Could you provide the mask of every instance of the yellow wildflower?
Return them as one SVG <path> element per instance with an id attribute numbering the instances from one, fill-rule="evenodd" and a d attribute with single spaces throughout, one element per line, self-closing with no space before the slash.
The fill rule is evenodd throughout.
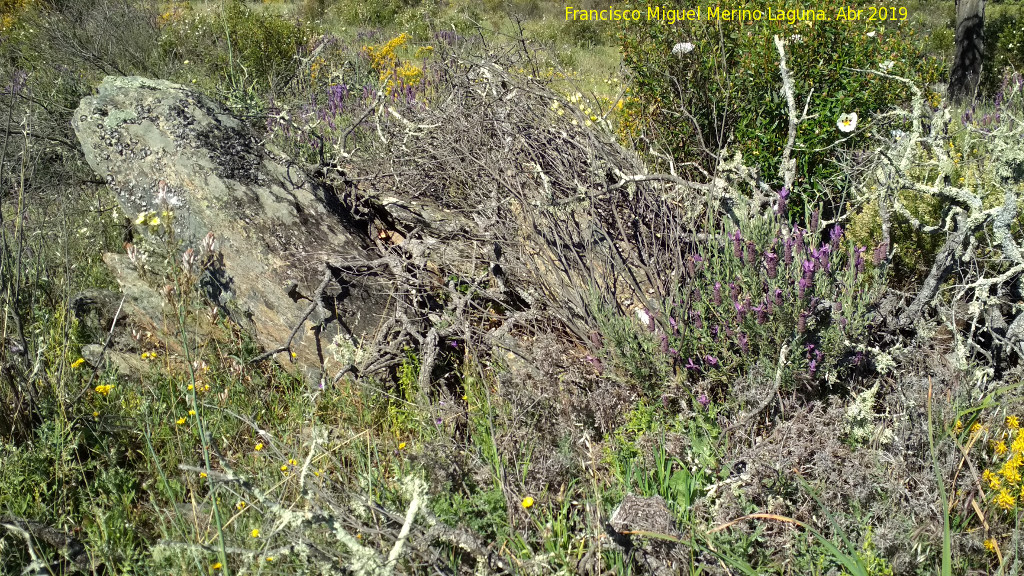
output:
<path id="1" fill-rule="evenodd" d="M 254 538 L 259 538 L 260 536 L 260 531 L 257 529 L 253 529 L 251 533 L 251 536 Z"/>
<path id="2" fill-rule="evenodd" d="M 1005 422 L 1006 427 L 1012 430 L 1017 430 L 1020 426 L 1018 418 L 1014 415 L 1010 415 L 1006 417 Z"/>
<path id="3" fill-rule="evenodd" d="M 137 225 L 141 225 L 146 221 L 148 217 L 147 213 L 144 212 L 139 214 L 135 221 L 136 226 Z"/>
<path id="4" fill-rule="evenodd" d="M 108 395 L 109 393 L 114 387 L 113 385 L 100 385 L 95 387 L 94 391 L 104 396 Z"/>
<path id="5" fill-rule="evenodd" d="M 287 472 L 288 468 L 288 466 L 286 465 L 281 465 L 280 470 L 283 472 Z"/>
<path id="6" fill-rule="evenodd" d="M 994 453 L 998 456 L 1004 455 L 1007 451 L 1007 447 L 1005 441 L 1000 441 L 998 442 L 991 442 L 991 446 Z"/>
<path id="7" fill-rule="evenodd" d="M 1024 434 L 1018 434 L 1012 443 L 1010 449 L 1015 453 L 1020 453 L 1024 452 Z"/>
<path id="8" fill-rule="evenodd" d="M 529 508 L 533 506 L 534 504 L 534 500 L 532 497 L 528 496 L 522 500 L 522 506 L 525 508 Z"/>
<path id="9" fill-rule="evenodd" d="M 86 361 L 82 358 L 78 358 L 78 359 L 73 362 L 72 361 L 71 367 L 72 369 L 76 369 L 80 367 Z"/>
<path id="10" fill-rule="evenodd" d="M 211 566 L 212 571 L 213 570 L 219 570 L 224 566 L 219 562 L 216 563 Z"/>
<path id="11" fill-rule="evenodd" d="M 195 410 L 189 410 L 188 413 L 189 416 L 195 416 L 196 414 Z"/>
<path id="12" fill-rule="evenodd" d="M 984 541 L 984 547 L 990 552 L 995 553 L 997 546 L 996 540 L 994 538 L 990 538 Z"/>
<path id="13" fill-rule="evenodd" d="M 297 465 L 297 461 L 294 459 L 289 459 L 288 462 L 291 466 L 295 466 Z"/>
<path id="14" fill-rule="evenodd" d="M 254 448 L 255 451 L 260 451 L 262 450 L 264 445 L 260 442 L 255 445 Z"/>
<path id="15" fill-rule="evenodd" d="M 96 418 L 100 417 L 99 416 L 99 412 L 98 411 L 94 411 L 93 413 L 93 417 Z"/>
<path id="16" fill-rule="evenodd" d="M 975 433 L 979 432 L 982 428 L 982 426 L 980 422 L 975 422 L 970 428 L 970 433 Z"/>
<path id="17" fill-rule="evenodd" d="M 246 506 L 246 502 L 244 501 L 239 501 L 236 505 L 236 509 L 241 510 L 243 510 Z"/>
<path id="18" fill-rule="evenodd" d="M 955 423 L 952 431 L 954 435 L 958 435 L 962 432 L 963 428 L 963 424 L 961 420 L 957 420 Z"/>
<path id="19" fill-rule="evenodd" d="M 996 475 L 986 468 L 982 475 L 983 480 L 987 482 L 991 490 L 998 490 L 1001 486 L 1001 479 Z"/>
<path id="20" fill-rule="evenodd" d="M 161 221 L 159 217 L 154 215 L 149 221 L 149 225 L 152 227 L 156 227 L 160 225 Z"/>
<path id="21" fill-rule="evenodd" d="M 266 557 L 266 559 L 267 562 L 272 562 L 274 561 L 274 557 L 273 556 L 270 556 Z"/>
<path id="22" fill-rule="evenodd" d="M 406 442 L 401 442 L 400 444 L 399 442 L 398 449 L 401 450 L 402 450 L 406 448 Z"/>
<path id="23" fill-rule="evenodd" d="M 1018 465 L 1016 465 L 1011 462 L 1007 462 L 1003 467 L 1001 471 L 1002 476 L 1009 484 L 1014 485 L 1019 484 L 1021 480 L 1021 476 Z"/>
<path id="24" fill-rule="evenodd" d="M 177 425 L 184 425 L 186 422 L 187 421 L 185 417 L 181 417 L 176 421 Z"/>
<path id="25" fill-rule="evenodd" d="M 201 478 L 205 478 L 207 477 L 207 473 L 205 472 L 200 472 L 199 477 Z"/>
<path id="26" fill-rule="evenodd" d="M 1016 500 L 1007 489 L 1002 489 L 995 499 L 994 503 L 1005 510 L 1009 510 L 1015 506 Z"/>

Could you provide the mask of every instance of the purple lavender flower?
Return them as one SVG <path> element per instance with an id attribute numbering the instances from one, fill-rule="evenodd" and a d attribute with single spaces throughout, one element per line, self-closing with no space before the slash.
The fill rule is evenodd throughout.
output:
<path id="1" fill-rule="evenodd" d="M 713 301 L 715 305 L 720 305 L 722 302 L 721 290 L 722 286 L 720 282 L 716 282 L 713 288 Z"/>
<path id="2" fill-rule="evenodd" d="M 807 290 L 813 287 L 813 279 L 806 276 L 798 280 L 798 297 L 802 299 L 805 297 Z"/>
<path id="3" fill-rule="evenodd" d="M 797 332 L 801 334 L 806 333 L 807 316 L 808 316 L 807 312 L 801 312 L 798 318 L 797 327 Z"/>
<path id="4" fill-rule="evenodd" d="M 669 320 L 670 327 L 672 328 L 673 332 L 678 332 L 678 327 L 676 319 L 674 317 L 670 316 L 668 320 Z"/>
<path id="5" fill-rule="evenodd" d="M 808 279 L 813 279 L 815 272 L 816 268 L 814 260 L 806 260 L 802 262 L 801 266 L 803 274 L 803 278 Z"/>
<path id="6" fill-rule="evenodd" d="M 691 310 L 690 313 L 691 322 L 695 329 L 702 329 L 703 327 L 702 316 L 698 310 Z"/>
<path id="7" fill-rule="evenodd" d="M 708 408 L 706 407 L 710 404 L 710 400 L 706 393 L 702 393 L 698 396 L 697 401 L 703 408 Z"/>
<path id="8" fill-rule="evenodd" d="M 699 368 L 694 362 L 693 357 L 689 357 L 687 363 L 684 367 L 688 370 L 698 370 Z"/>
<path id="9" fill-rule="evenodd" d="M 778 255 L 771 251 L 766 251 L 764 257 L 768 277 L 774 280 L 777 276 Z"/>
<path id="10" fill-rule="evenodd" d="M 790 193 L 787 187 L 783 187 L 778 193 L 779 198 L 776 206 L 775 213 L 780 216 L 785 214 L 787 206 L 787 200 Z"/>
<path id="11" fill-rule="evenodd" d="M 784 243 L 783 262 L 788 266 L 792 264 L 793 260 L 793 252 L 795 241 L 793 237 L 791 237 L 786 239 Z"/>
<path id="12" fill-rule="evenodd" d="M 763 325 L 767 319 L 767 309 L 770 303 L 756 305 L 752 309 L 756 316 L 756 321 L 758 325 Z"/>
<path id="13" fill-rule="evenodd" d="M 733 303 L 736 303 L 741 293 L 741 288 L 734 283 L 730 283 L 730 297 Z"/>
<path id="14" fill-rule="evenodd" d="M 734 304 L 734 308 L 736 312 L 737 318 L 737 322 L 741 323 L 744 321 L 746 310 L 745 306 L 741 303 L 738 302 Z"/>
<path id="15" fill-rule="evenodd" d="M 668 339 L 666 334 L 662 333 L 660 340 L 660 349 L 663 354 L 668 354 L 669 348 Z"/>
<path id="16" fill-rule="evenodd" d="M 747 354 L 749 351 L 749 345 L 747 335 L 741 332 L 737 337 L 737 341 L 740 349 L 743 354 Z"/>
<path id="17" fill-rule="evenodd" d="M 873 255 L 873 264 L 879 265 L 887 258 L 888 254 L 888 247 L 887 243 L 883 242 L 874 250 Z"/>
<path id="18" fill-rule="evenodd" d="M 719 363 L 717 357 L 710 355 L 706 355 L 704 358 L 705 363 L 712 368 L 718 366 Z"/>
<path id="19" fill-rule="evenodd" d="M 736 230 L 733 235 L 729 235 L 733 242 L 733 252 L 735 257 L 739 259 L 743 257 L 743 239 L 739 230 Z"/>
<path id="20" fill-rule="evenodd" d="M 855 270 L 859 275 L 864 273 L 865 262 L 863 256 L 866 251 L 866 247 L 861 246 L 856 249 L 855 253 L 854 264 Z"/>
<path id="21" fill-rule="evenodd" d="M 758 254 L 756 246 L 751 240 L 746 243 L 746 259 L 745 261 L 748 266 L 752 266 L 757 260 L 759 255 Z"/>
<path id="22" fill-rule="evenodd" d="M 775 299 L 775 303 L 780 306 L 782 305 L 784 301 L 783 296 L 783 292 L 782 290 L 777 288 L 775 291 L 774 295 Z"/>
<path id="23" fill-rule="evenodd" d="M 830 232 L 830 244 L 837 245 L 843 234 L 842 227 L 837 223 Z"/>
<path id="24" fill-rule="evenodd" d="M 810 222 L 809 226 L 809 230 L 812 234 L 818 232 L 820 216 L 820 211 L 815 209 L 812 213 Z"/>

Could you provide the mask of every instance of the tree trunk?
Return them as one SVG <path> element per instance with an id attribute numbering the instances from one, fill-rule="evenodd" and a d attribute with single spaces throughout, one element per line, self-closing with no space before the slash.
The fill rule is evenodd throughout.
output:
<path id="1" fill-rule="evenodd" d="M 974 96 L 980 80 L 982 69 L 982 59 L 984 51 L 984 33 L 983 29 L 985 0 L 956 0 L 955 54 L 948 89 L 948 96 L 953 102 L 961 103 Z"/>

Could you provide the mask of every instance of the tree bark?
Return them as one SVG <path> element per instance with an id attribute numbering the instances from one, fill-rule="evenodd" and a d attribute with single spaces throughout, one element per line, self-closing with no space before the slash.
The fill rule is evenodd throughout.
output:
<path id="1" fill-rule="evenodd" d="M 985 0 L 956 0 L 955 54 L 948 89 L 948 96 L 952 102 L 961 103 L 975 95 L 980 80 L 982 69 L 982 59 L 984 52 L 984 32 L 983 28 Z"/>

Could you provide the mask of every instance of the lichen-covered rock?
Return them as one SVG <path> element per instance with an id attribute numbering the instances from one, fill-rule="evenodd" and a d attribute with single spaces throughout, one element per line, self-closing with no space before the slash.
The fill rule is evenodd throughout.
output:
<path id="1" fill-rule="evenodd" d="M 216 274 L 206 273 L 201 281 L 208 297 L 267 349 L 281 348 L 311 303 L 299 295 L 311 296 L 324 276 L 325 262 L 361 260 L 370 246 L 365 229 L 348 217 L 337 197 L 293 163 L 264 148 L 244 124 L 219 105 L 181 85 L 136 77 L 108 77 L 99 85 L 97 94 L 82 99 L 72 123 L 90 167 L 112 187 L 124 212 L 129 216 L 166 209 L 168 196 L 157 199 L 158 183 L 162 180 L 173 203 L 174 250 L 199 249 L 203 240 L 210 231 L 216 236 L 218 263 Z M 324 330 L 299 329 L 292 346 L 299 366 L 314 371 L 319 365 L 315 334 L 358 336 L 375 328 L 385 304 L 383 291 L 367 283 L 333 282 L 309 321 Z M 123 256 L 106 258 L 136 311 L 157 328 L 173 335 L 175 326 L 161 324 L 167 316 L 161 287 L 129 269 L 135 265 Z"/>

